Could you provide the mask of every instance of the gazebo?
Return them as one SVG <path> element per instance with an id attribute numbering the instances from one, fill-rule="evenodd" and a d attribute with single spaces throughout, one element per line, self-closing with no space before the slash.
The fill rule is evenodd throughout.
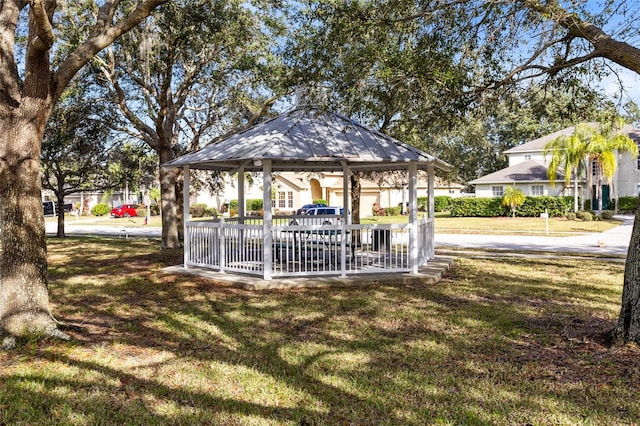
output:
<path id="1" fill-rule="evenodd" d="M 450 165 L 428 154 L 377 131 L 367 128 L 345 116 L 311 107 L 298 107 L 277 117 L 164 164 L 164 167 L 182 167 L 184 175 L 184 268 L 206 268 L 228 273 L 252 274 L 267 280 L 277 277 L 368 274 L 391 273 L 417 273 L 419 267 L 434 258 L 434 173 L 436 169 L 449 171 Z M 306 172 L 341 171 L 343 176 L 343 209 L 341 216 L 297 216 L 272 214 L 272 173 L 285 171 Z M 403 170 L 408 172 L 409 215 L 407 224 L 352 224 L 349 211 L 350 176 L 353 171 L 384 171 Z M 238 217 L 206 220 L 190 220 L 190 173 L 192 169 L 224 171 L 238 176 Z M 249 216 L 245 210 L 244 186 L 245 172 L 262 172 L 263 204 L 263 217 Z M 425 212 L 418 212 L 416 184 L 418 169 L 428 172 L 428 207 Z"/>

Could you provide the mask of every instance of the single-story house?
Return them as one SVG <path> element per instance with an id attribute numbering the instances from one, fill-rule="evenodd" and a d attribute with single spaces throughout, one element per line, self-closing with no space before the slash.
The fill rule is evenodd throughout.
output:
<path id="1" fill-rule="evenodd" d="M 274 175 L 274 185 L 272 206 L 282 212 L 292 212 L 304 205 L 319 199 L 325 200 L 328 205 L 338 206 L 342 205 L 343 195 L 342 173 L 336 172 L 321 172 L 307 173 L 281 172 Z M 371 214 L 374 203 L 383 208 L 397 206 L 404 202 L 408 202 L 407 186 L 389 179 L 385 182 L 380 183 L 365 179 L 361 179 L 360 211 L 362 216 L 367 216 Z M 192 197 L 192 203 L 201 203 L 219 210 L 224 203 L 234 199 L 238 199 L 238 188 L 231 178 L 226 178 L 224 190 L 212 195 L 205 191 L 200 192 Z M 434 196 L 444 195 L 455 197 L 463 196 L 463 185 L 436 177 L 434 184 Z M 263 199 L 262 189 L 258 183 L 250 183 L 245 180 L 245 199 Z M 419 173 L 417 184 L 417 197 L 428 196 L 428 178 L 426 174 Z"/>

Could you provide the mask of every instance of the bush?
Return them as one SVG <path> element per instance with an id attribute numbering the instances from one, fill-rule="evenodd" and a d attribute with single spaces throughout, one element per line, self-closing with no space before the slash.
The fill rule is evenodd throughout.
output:
<path id="1" fill-rule="evenodd" d="M 575 221 L 577 217 L 577 215 L 575 213 L 571 212 L 566 215 L 567 219 L 571 221 Z"/>
<path id="2" fill-rule="evenodd" d="M 261 199 L 248 199 L 247 202 L 247 210 L 250 211 L 259 211 L 263 209 L 263 200 Z"/>
<path id="3" fill-rule="evenodd" d="M 593 220 L 593 214 L 589 212 L 583 212 L 582 217 L 582 218 L 585 222 L 589 222 Z"/>
<path id="4" fill-rule="evenodd" d="M 502 198 L 476 198 L 467 197 L 463 198 L 456 198 L 451 200 L 449 210 L 452 217 L 491 217 L 506 216 L 510 211 L 501 204 Z"/>
<path id="5" fill-rule="evenodd" d="M 391 207 L 388 207 L 384 208 L 385 214 L 387 216 L 395 216 L 400 215 L 401 209 L 401 207 L 399 206 L 395 206 Z"/>
<path id="6" fill-rule="evenodd" d="M 311 203 L 316 204 L 325 204 L 325 205 L 327 204 L 326 200 L 322 199 L 315 199 L 311 201 L 313 202 Z"/>
<path id="7" fill-rule="evenodd" d="M 381 208 L 378 204 L 379 203 L 374 203 L 372 207 L 372 215 L 375 216 L 385 216 L 386 214 L 385 209 Z"/>
<path id="8" fill-rule="evenodd" d="M 451 199 L 449 209 L 451 216 L 458 217 L 490 217 L 507 216 L 511 214 L 509 208 L 502 205 L 502 198 L 477 198 L 465 197 Z M 565 197 L 539 196 L 541 197 L 527 197 L 522 205 L 517 210 L 516 215 L 520 217 L 538 217 L 547 210 L 550 217 L 565 217 L 573 208 L 573 197 Z"/>
<path id="9" fill-rule="evenodd" d="M 94 206 L 91 210 L 92 215 L 100 217 L 100 216 L 104 216 L 110 213 L 111 209 L 112 208 L 108 205 L 110 204 L 103 203 L 99 203 Z"/>
<path id="10" fill-rule="evenodd" d="M 229 210 L 234 210 L 237 212 L 239 209 L 239 203 L 237 199 L 232 199 L 234 200 L 230 200 L 229 205 Z"/>
<path id="11" fill-rule="evenodd" d="M 638 206 L 638 197 L 632 196 L 625 197 L 619 197 L 618 202 L 618 212 L 627 214 L 629 213 L 633 213 L 637 210 Z"/>
<path id="12" fill-rule="evenodd" d="M 208 216 L 213 216 L 213 217 L 217 216 L 218 213 L 216 208 L 214 207 L 210 207 L 212 208 L 207 208 L 205 211 L 205 215 Z"/>
<path id="13" fill-rule="evenodd" d="M 427 211 L 428 209 L 428 197 L 417 197 L 417 201 L 418 211 Z"/>
<path id="14" fill-rule="evenodd" d="M 189 214 L 190 212 L 191 217 L 199 218 L 204 216 L 207 209 L 207 205 L 202 203 L 191 204 Z"/>
<path id="15" fill-rule="evenodd" d="M 434 208 L 435 212 L 442 212 L 447 211 L 449 210 L 452 197 L 448 196 L 435 196 L 434 199 Z"/>
<path id="16" fill-rule="evenodd" d="M 601 219 L 605 220 L 609 220 L 613 219 L 614 211 L 610 210 L 603 210 L 601 214 Z"/>

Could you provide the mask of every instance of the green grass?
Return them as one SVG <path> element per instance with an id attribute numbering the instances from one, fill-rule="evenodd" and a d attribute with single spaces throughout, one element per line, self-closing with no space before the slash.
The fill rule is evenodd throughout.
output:
<path id="1" fill-rule="evenodd" d="M 619 308 L 623 265 L 595 260 L 545 259 L 457 259 L 454 268 L 440 283 L 410 286 L 376 286 L 248 292 L 198 278 L 161 274 L 160 267 L 181 262 L 181 251 L 157 251 L 159 241 L 79 238 L 49 241 L 51 302 L 58 319 L 78 326 L 65 329 L 74 339 L 69 342 L 46 340 L 21 341 L 15 350 L 0 353 L 0 424 L 94 425 L 147 424 L 294 425 L 561 424 L 632 425 L 640 416 L 640 349 L 631 346 L 609 349 L 603 345 L 603 334 L 613 326 Z"/>
<path id="2" fill-rule="evenodd" d="M 490 218 L 460 217 L 452 217 L 444 213 L 437 213 L 435 217 L 435 231 L 441 233 L 490 234 L 547 235 L 547 224 L 545 219 L 537 218 L 504 217 Z M 565 236 L 588 233 L 597 233 L 605 231 L 619 225 L 622 222 L 615 220 L 603 220 L 586 222 L 582 221 L 570 221 L 563 218 L 550 218 L 548 222 L 550 236 Z M 408 216 L 384 216 L 362 218 L 361 223 L 374 224 L 408 223 Z"/>

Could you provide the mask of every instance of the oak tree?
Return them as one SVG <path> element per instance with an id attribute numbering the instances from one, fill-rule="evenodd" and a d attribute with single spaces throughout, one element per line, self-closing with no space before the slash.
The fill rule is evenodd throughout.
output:
<path id="1" fill-rule="evenodd" d="M 0 332 L 15 335 L 23 335 L 31 333 L 62 334 L 58 329 L 50 311 L 47 278 L 47 263 L 44 219 L 41 201 L 41 143 L 52 109 L 78 71 L 100 51 L 141 22 L 167 0 L 145 0 L 124 2 L 116 0 L 58 3 L 54 0 L 5 0 L 0 10 L 0 62 L 0 237 L 2 248 L 0 256 Z M 70 40 L 63 45 L 56 44 L 57 36 L 64 26 L 63 22 L 82 22 L 86 30 L 79 39 Z M 55 49 L 60 49 L 58 59 L 52 60 Z"/>

